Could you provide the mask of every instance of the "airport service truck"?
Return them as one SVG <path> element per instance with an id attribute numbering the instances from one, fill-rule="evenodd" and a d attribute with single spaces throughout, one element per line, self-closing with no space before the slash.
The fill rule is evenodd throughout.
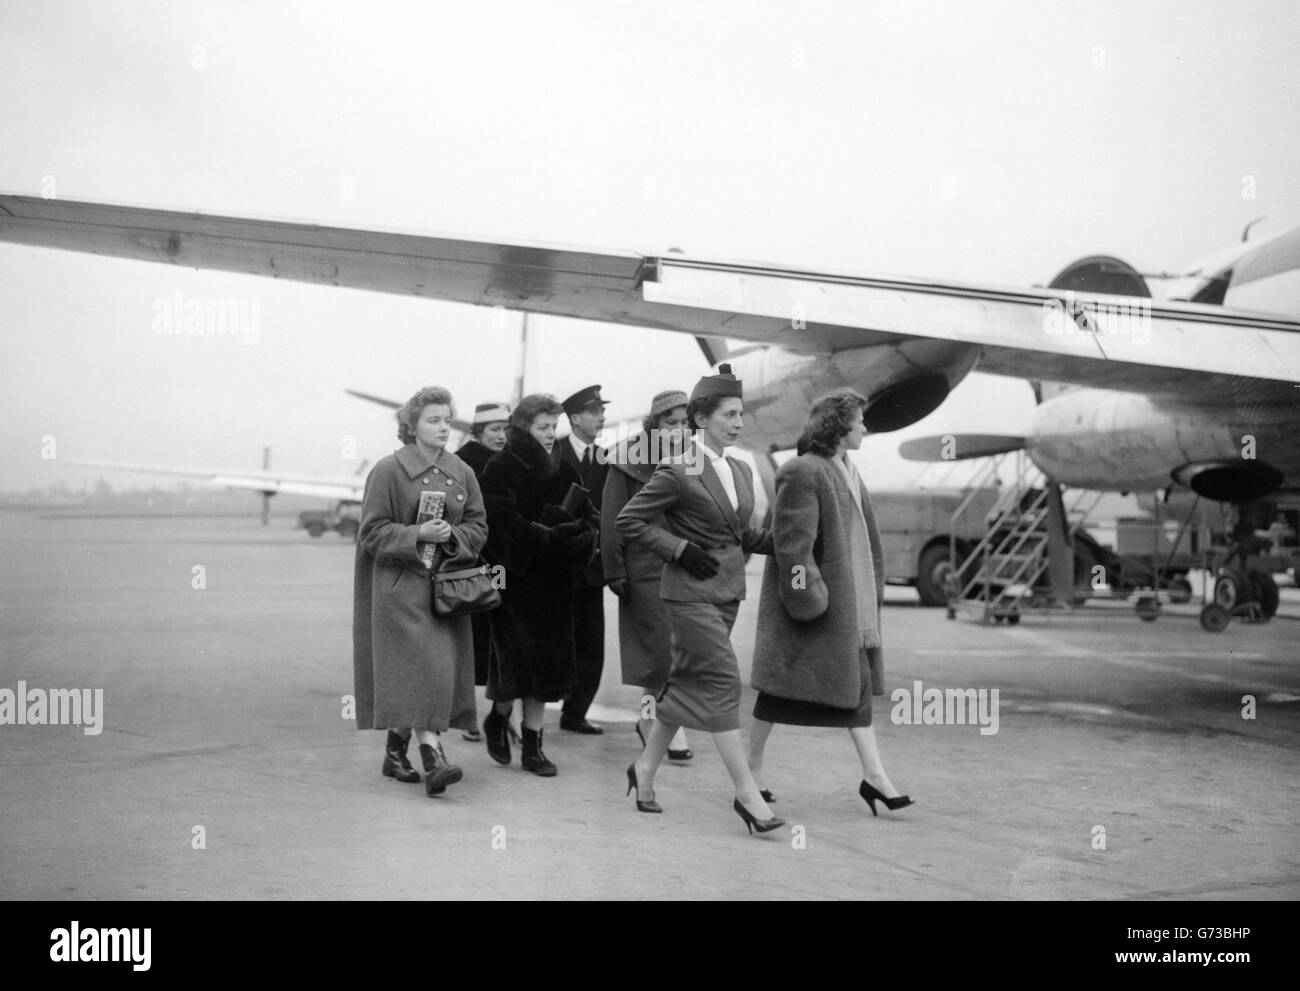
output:
<path id="1" fill-rule="evenodd" d="M 950 537 L 953 533 L 953 515 L 971 489 L 942 488 L 922 490 L 873 490 L 871 498 L 885 553 L 885 571 L 887 583 L 915 586 L 924 606 L 946 606 L 948 602 L 945 582 L 952 569 L 950 562 Z M 997 499 L 998 488 L 978 489 L 971 506 L 956 526 L 958 562 L 967 556 L 984 535 L 984 522 Z"/>
<path id="2" fill-rule="evenodd" d="M 307 530 L 313 538 L 320 537 L 327 531 L 336 531 L 343 537 L 355 537 L 359 527 L 359 509 L 341 505 L 331 510 L 308 510 L 300 513 L 298 519 L 298 528 Z"/>

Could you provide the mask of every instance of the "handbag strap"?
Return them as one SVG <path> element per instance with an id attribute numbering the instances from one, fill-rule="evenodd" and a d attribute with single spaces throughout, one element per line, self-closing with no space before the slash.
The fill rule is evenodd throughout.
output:
<path id="1" fill-rule="evenodd" d="M 488 566 L 485 564 L 480 564 L 469 568 L 446 572 L 440 572 L 435 570 L 433 574 L 433 580 L 436 582 L 468 578 L 478 575 L 483 575 L 488 573 Z"/>

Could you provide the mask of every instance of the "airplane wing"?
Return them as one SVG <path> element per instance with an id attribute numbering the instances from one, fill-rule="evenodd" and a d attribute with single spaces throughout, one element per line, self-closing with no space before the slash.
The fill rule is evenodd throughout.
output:
<path id="1" fill-rule="evenodd" d="M 820 273 L 767 265 L 710 261 L 672 254 L 661 256 L 342 228 L 0 194 L 0 241 L 198 268 L 214 269 L 685 332 L 698 336 L 735 338 L 805 352 L 832 352 L 910 338 L 979 344 L 981 371 L 1023 378 L 1062 381 L 1098 387 L 1217 400 L 1226 392 L 1256 402 L 1295 403 L 1294 383 L 1300 382 L 1300 321 L 1286 316 L 1232 310 L 1219 306 L 1034 289 L 994 288 L 935 281 Z"/>
<path id="2" fill-rule="evenodd" d="M 84 460 L 61 459 L 58 463 L 79 467 L 93 467 L 120 471 L 196 478 L 229 489 L 256 491 L 265 494 L 285 493 L 345 502 L 362 502 L 365 478 L 354 476 L 320 476 L 262 471 L 238 472 L 216 469 L 190 468 Z"/>

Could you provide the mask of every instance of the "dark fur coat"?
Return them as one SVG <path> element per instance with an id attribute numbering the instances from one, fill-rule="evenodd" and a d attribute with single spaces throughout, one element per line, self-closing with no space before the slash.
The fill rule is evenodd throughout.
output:
<path id="1" fill-rule="evenodd" d="M 492 645 L 487 697 L 501 700 L 530 697 L 551 701 L 567 698 L 577 681 L 573 629 L 573 586 L 575 573 L 583 570 L 595 552 L 598 521 L 589 506 L 576 521 L 558 508 L 571 484 L 579 482 L 577 471 L 566 463 L 557 463 L 527 431 L 511 426 L 506 449 L 490 458 L 480 478 L 488 523 L 487 553 L 506 570 L 501 606 L 490 613 Z M 571 522 L 580 522 L 579 534 L 560 537 L 555 527 Z"/>

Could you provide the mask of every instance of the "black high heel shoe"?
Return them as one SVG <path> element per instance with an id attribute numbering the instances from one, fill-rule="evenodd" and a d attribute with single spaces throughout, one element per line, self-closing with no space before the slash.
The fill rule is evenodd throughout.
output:
<path id="1" fill-rule="evenodd" d="M 863 779 L 860 785 L 859 792 L 862 798 L 868 802 L 874 817 L 878 815 L 875 804 L 876 800 L 882 801 L 889 810 L 894 811 L 916 803 L 907 795 L 903 795 L 893 798 L 887 797 Z"/>
<path id="2" fill-rule="evenodd" d="M 746 824 L 751 836 L 756 829 L 759 833 L 771 831 L 786 825 L 784 820 L 775 816 L 766 820 L 758 820 L 738 799 L 733 799 L 733 808 Z"/>
<path id="3" fill-rule="evenodd" d="M 636 807 L 639 812 L 648 813 L 662 813 L 662 809 L 653 798 L 647 801 L 642 801 L 639 797 L 639 787 L 636 776 L 635 763 L 628 766 L 627 773 L 629 785 L 626 795 L 636 792 Z"/>

